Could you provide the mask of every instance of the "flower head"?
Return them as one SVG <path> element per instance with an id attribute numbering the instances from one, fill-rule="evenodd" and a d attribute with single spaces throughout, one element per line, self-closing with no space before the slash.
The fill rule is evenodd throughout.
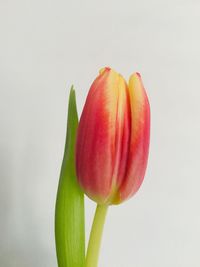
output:
<path id="1" fill-rule="evenodd" d="M 98 203 L 103 204 L 118 204 L 135 194 L 139 188 L 144 178 L 148 158 L 150 127 L 150 109 L 148 99 L 139 73 L 134 73 L 130 78 L 128 85 L 123 77 L 110 68 L 105 68 L 100 71 L 99 75 L 94 81 L 89 91 L 83 111 L 81 116 L 77 134 L 76 151 L 76 168 L 78 180 L 85 193 L 92 199 Z"/>

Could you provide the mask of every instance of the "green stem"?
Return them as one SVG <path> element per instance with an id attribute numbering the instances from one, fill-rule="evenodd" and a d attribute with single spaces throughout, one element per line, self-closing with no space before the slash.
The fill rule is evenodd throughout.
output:
<path id="1" fill-rule="evenodd" d="M 91 231 L 90 236 L 87 252 L 86 259 L 86 263 L 85 267 L 97 267 L 98 265 L 98 261 L 99 253 L 101 242 L 102 234 L 106 216 L 108 205 L 100 205 L 98 204 L 96 208 L 96 210 L 95 214 Z"/>

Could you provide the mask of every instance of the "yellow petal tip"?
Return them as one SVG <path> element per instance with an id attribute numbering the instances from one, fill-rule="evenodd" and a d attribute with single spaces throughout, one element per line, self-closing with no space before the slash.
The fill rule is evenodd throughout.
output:
<path id="1" fill-rule="evenodd" d="M 100 76 L 102 74 L 106 71 L 110 71 L 112 69 L 109 67 L 103 67 L 105 68 L 101 68 L 99 71 Z"/>

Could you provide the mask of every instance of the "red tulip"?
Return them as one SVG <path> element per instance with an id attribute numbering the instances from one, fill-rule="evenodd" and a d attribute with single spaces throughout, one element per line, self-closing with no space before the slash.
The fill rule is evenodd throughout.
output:
<path id="1" fill-rule="evenodd" d="M 78 180 L 85 193 L 92 199 L 100 204 L 118 204 L 135 194 L 139 188 L 143 180 L 147 164 L 149 146 L 150 124 L 150 109 L 148 99 L 144 88 L 142 82 L 140 74 L 134 73 L 130 78 L 128 85 L 123 77 L 110 68 L 105 68 L 100 71 L 99 75 L 95 80 L 90 88 L 78 127 L 76 149 L 76 168 Z"/>

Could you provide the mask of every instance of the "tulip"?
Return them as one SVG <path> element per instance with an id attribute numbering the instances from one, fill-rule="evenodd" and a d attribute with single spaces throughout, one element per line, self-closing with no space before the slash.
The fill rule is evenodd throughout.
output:
<path id="1" fill-rule="evenodd" d="M 107 67 L 99 71 L 101 72 L 92 84 L 88 94 L 80 120 L 77 133 L 76 152 L 76 170 L 79 183 L 83 190 L 88 196 L 99 204 L 111 205 L 112 204 L 119 204 L 134 195 L 138 190 L 143 180 L 147 164 L 149 147 L 150 125 L 150 109 L 148 99 L 139 73 L 132 74 L 127 85 L 123 77 L 112 69 Z"/>

